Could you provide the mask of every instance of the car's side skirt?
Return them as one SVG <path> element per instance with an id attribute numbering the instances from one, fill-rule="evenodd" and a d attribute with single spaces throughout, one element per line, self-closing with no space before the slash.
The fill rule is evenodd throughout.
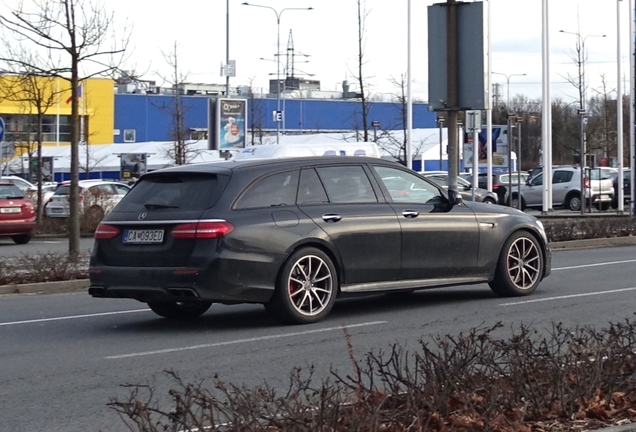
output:
<path id="1" fill-rule="evenodd" d="M 487 282 L 491 279 L 491 275 L 485 274 L 471 277 L 449 278 L 431 279 L 392 281 L 386 281 L 369 283 L 341 285 L 341 292 L 352 293 L 401 290 L 406 289 L 414 289 L 446 286 L 455 285 L 483 283 Z"/>

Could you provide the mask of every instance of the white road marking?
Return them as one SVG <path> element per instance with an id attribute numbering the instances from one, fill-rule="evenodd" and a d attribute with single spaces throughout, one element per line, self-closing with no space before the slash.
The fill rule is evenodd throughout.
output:
<path id="1" fill-rule="evenodd" d="M 370 322 L 318 329 L 280 334 L 249 338 L 213 343 L 174 348 L 170 348 L 158 350 L 109 356 L 104 359 L 120 359 L 169 353 L 208 348 L 254 342 L 285 338 L 296 336 L 313 334 L 345 329 L 384 324 L 388 321 L 375 321 Z"/>
<path id="2" fill-rule="evenodd" d="M 23 324 L 40 323 L 45 322 L 66 320 L 104 316 L 123 314 L 143 312 L 149 312 L 151 309 L 137 309 L 133 310 L 99 313 L 71 316 L 39 319 L 29 320 L 10 322 L 0 323 L 0 327 L 2 326 L 6 326 Z"/>
<path id="3" fill-rule="evenodd" d="M 631 260 L 627 260 L 619 261 L 608 262 L 589 264 L 579 265 L 575 266 L 571 266 L 556 268 L 552 268 L 552 271 L 566 270 L 583 268 L 610 265 L 618 264 L 631 263 L 636 262 L 636 258 Z"/>
<path id="4" fill-rule="evenodd" d="M 629 288 L 617 289 L 604 291 L 583 293 L 577 294 L 558 296 L 529 300 L 499 304 L 499 306 L 509 306 L 525 304 L 542 302 L 556 300 L 581 297 L 602 295 L 615 293 L 632 291 L 636 290 L 636 287 L 631 287 Z"/>

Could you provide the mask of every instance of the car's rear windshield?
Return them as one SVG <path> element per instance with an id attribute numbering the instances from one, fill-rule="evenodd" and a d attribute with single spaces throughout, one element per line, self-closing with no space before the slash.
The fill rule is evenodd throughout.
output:
<path id="1" fill-rule="evenodd" d="M 24 194 L 17 186 L 10 184 L 12 185 L 6 184 L 8 185 L 0 185 L 0 199 L 4 199 L 13 198 L 15 199 L 24 198 Z"/>
<path id="2" fill-rule="evenodd" d="M 229 180 L 228 176 L 212 174 L 169 174 L 157 175 L 145 177 L 139 180 L 128 194 L 122 200 L 117 209 L 119 211 L 142 211 L 168 209 L 179 210 L 203 210 L 214 205 L 219 198 Z"/>
<path id="3" fill-rule="evenodd" d="M 594 180 L 609 179 L 609 174 L 608 172 L 597 169 L 588 169 L 586 173 L 590 180 Z"/>

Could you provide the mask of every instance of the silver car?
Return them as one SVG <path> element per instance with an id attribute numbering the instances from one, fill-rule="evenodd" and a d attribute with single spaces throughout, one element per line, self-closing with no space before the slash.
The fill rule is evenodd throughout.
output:
<path id="1" fill-rule="evenodd" d="M 581 172 L 579 167 L 573 166 L 560 166 L 552 169 L 552 207 L 563 207 L 576 212 L 581 209 Z M 586 169 L 584 180 L 584 194 L 587 203 L 593 205 L 600 210 L 605 210 L 609 208 L 614 196 L 614 190 L 612 180 L 596 169 Z M 523 210 L 527 207 L 536 208 L 543 206 L 543 171 L 529 179 L 525 185 L 521 185 L 521 197 L 515 187 L 512 191 L 512 206 Z"/>
<path id="2" fill-rule="evenodd" d="M 475 201 L 490 204 L 496 204 L 498 199 L 497 195 L 493 192 L 488 191 L 487 189 L 477 188 L 473 188 L 470 182 L 461 177 L 457 176 L 458 191 L 464 201 L 472 201 L 473 189 L 474 189 Z M 431 172 L 426 172 L 420 173 L 440 186 L 446 189 L 448 188 L 448 173 L 444 171 L 435 171 Z"/>

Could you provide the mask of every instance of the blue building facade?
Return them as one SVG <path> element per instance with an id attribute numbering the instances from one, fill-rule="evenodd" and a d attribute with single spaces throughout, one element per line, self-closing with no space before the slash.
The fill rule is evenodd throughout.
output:
<path id="1" fill-rule="evenodd" d="M 133 142 L 166 141 L 174 139 L 174 96 L 150 94 L 116 94 L 114 120 L 116 132 L 114 138 L 115 143 Z M 362 130 L 361 103 L 357 100 L 323 99 L 281 99 L 281 108 L 285 113 L 283 131 L 293 133 L 311 133 Z M 209 97 L 196 95 L 181 97 L 185 129 L 191 131 L 193 139 L 202 139 L 201 134 L 207 131 L 209 115 Z M 368 120 L 370 133 L 374 132 L 370 122 L 379 121 L 379 130 L 399 130 L 403 128 L 402 114 L 403 104 L 392 102 L 370 102 Z M 248 130 L 257 129 L 268 131 L 276 131 L 276 125 L 272 114 L 277 108 L 277 99 L 268 99 L 257 98 L 248 100 Z M 428 110 L 428 104 L 413 103 L 413 128 L 436 128 L 436 114 Z"/>

